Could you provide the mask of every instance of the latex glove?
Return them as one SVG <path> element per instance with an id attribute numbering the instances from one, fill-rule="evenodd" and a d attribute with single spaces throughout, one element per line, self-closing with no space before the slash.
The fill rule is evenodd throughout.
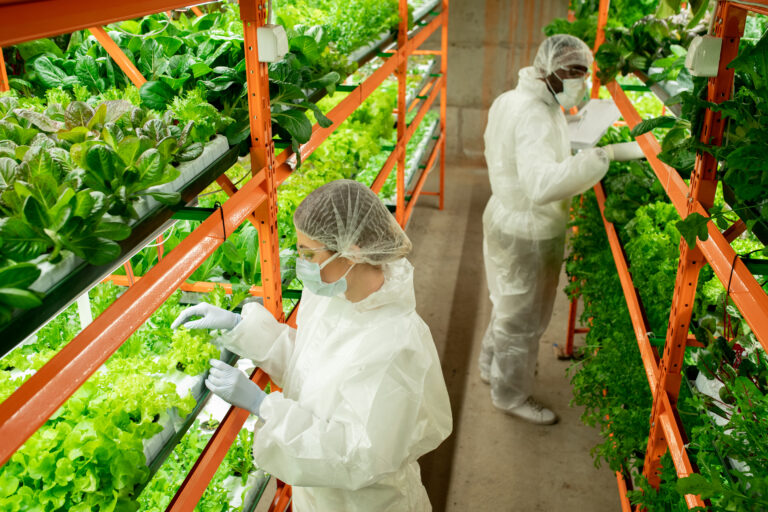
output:
<path id="1" fill-rule="evenodd" d="M 567 123 L 580 122 L 584 116 L 584 110 L 580 110 L 575 113 L 576 114 L 571 114 L 567 112 L 565 114 L 566 119 Z"/>
<path id="2" fill-rule="evenodd" d="M 615 161 L 625 161 L 636 160 L 645 158 L 645 155 L 637 142 L 632 142 L 618 143 L 602 146 L 608 155 L 610 160 Z"/>
<path id="3" fill-rule="evenodd" d="M 233 405 L 249 411 L 254 414 L 258 415 L 261 403 L 266 395 L 262 390 L 241 371 L 219 360 L 211 360 L 211 367 L 208 377 L 205 382 L 207 388 L 227 402 Z"/>
<path id="4" fill-rule="evenodd" d="M 184 310 L 174 321 L 170 328 L 177 329 L 181 324 L 191 329 L 232 329 L 242 320 L 240 315 L 217 307 L 207 303 L 200 303 Z M 192 321 L 187 321 L 194 316 L 202 316 L 202 318 Z"/>

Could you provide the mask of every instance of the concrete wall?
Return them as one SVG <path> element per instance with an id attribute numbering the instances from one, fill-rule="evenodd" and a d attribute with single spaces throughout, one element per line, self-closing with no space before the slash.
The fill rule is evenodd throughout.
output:
<path id="1" fill-rule="evenodd" d="M 532 63 L 539 43 L 545 38 L 541 28 L 554 18 L 567 16 L 568 0 L 450 0 L 449 31 L 447 153 L 453 159 L 481 161 L 483 152 L 483 135 L 487 118 L 487 112 L 493 100 L 501 93 L 516 86 L 518 71 Z M 440 42 L 433 38 L 430 42 L 431 48 Z"/>

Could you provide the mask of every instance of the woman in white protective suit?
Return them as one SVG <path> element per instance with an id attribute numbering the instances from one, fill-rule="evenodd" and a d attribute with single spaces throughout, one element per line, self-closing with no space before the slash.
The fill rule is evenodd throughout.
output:
<path id="1" fill-rule="evenodd" d="M 294 213 L 298 242 L 297 275 L 304 285 L 296 330 L 280 323 L 262 306 L 253 302 L 242 309 L 242 317 L 204 303 L 184 310 L 173 326 L 231 329 L 223 338 L 224 347 L 256 362 L 283 390 L 266 395 L 245 374 L 220 361 L 213 361 L 207 387 L 230 403 L 249 410 L 263 420 L 254 436 L 253 457 L 259 467 L 293 486 L 293 504 L 295 512 L 424 512 L 432 509 L 422 482 L 417 459 L 438 446 L 452 431 L 451 410 L 438 356 L 428 327 L 416 313 L 412 266 L 405 258 L 411 248 L 411 242 L 372 190 L 354 181 L 340 180 L 324 185 L 307 196 Z M 204 318 L 188 322 L 195 314 Z"/>
<path id="2" fill-rule="evenodd" d="M 585 95 L 587 74 L 592 63 L 592 53 L 584 42 L 570 35 L 555 35 L 545 40 L 539 47 L 533 66 L 521 69 L 517 88 L 501 94 L 492 104 L 485 134 L 485 156 L 489 172 L 492 194 L 483 215 L 485 268 L 493 307 L 491 320 L 484 337 L 479 364 L 482 381 L 490 383 L 492 404 L 505 412 L 536 424 L 551 424 L 557 422 L 557 416 L 534 399 L 532 393 L 540 338 L 550 320 L 562 262 L 570 198 L 593 187 L 606 173 L 610 160 L 628 160 L 642 157 L 642 152 L 636 142 L 586 149 L 572 156 L 563 111 L 579 104 Z"/>

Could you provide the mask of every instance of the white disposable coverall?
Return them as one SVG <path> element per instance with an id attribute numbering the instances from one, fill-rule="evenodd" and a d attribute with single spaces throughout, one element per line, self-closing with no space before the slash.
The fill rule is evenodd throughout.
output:
<path id="1" fill-rule="evenodd" d="M 555 98 L 532 66 L 520 70 L 518 87 L 501 95 L 492 104 L 485 133 L 485 156 L 489 172 L 492 195 L 483 214 L 485 267 L 493 308 L 491 321 L 484 336 L 480 362 L 481 372 L 490 376 L 492 401 L 498 408 L 509 409 L 521 405 L 531 395 L 540 338 L 550 320 L 562 259 L 570 198 L 589 189 L 603 177 L 609 166 L 608 156 L 603 149 L 591 148 L 571 156 L 566 120 Z"/>
<path id="2" fill-rule="evenodd" d="M 304 290 L 295 330 L 279 323 L 260 305 L 245 305 L 242 322 L 222 339 L 227 349 L 257 362 L 284 391 L 268 394 L 259 411 L 264 423 L 255 433 L 253 451 L 256 465 L 292 485 L 294 509 L 298 512 L 420 512 L 432 510 L 421 480 L 417 459 L 438 446 L 453 430 L 450 406 L 438 356 L 428 327 L 416 313 L 412 266 L 406 259 L 384 264 L 385 282 L 381 289 L 355 304 L 340 296 L 328 298 Z"/>

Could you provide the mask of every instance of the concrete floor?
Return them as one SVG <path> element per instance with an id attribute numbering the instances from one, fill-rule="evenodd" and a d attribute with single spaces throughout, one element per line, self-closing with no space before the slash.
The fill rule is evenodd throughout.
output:
<path id="1" fill-rule="evenodd" d="M 415 267 L 417 309 L 430 327 L 440 355 L 454 414 L 454 434 L 437 449 L 421 459 L 422 475 L 435 512 L 500 511 L 619 511 L 620 507 L 615 478 L 608 468 L 595 469 L 589 451 L 599 440 L 598 432 L 580 423 L 581 411 L 568 405 L 572 395 L 565 371 L 570 363 L 556 360 L 551 344 L 564 342 L 568 309 L 566 294 L 559 293 L 550 326 L 541 340 L 537 397 L 557 412 L 561 419 L 557 425 L 545 427 L 531 425 L 503 414 L 491 405 L 488 386 L 480 382 L 477 362 L 482 336 L 489 320 L 491 306 L 488 296 L 482 257 L 482 213 L 490 194 L 487 174 L 483 166 L 455 164 L 446 168 L 446 209 L 439 212 L 436 198 L 422 197 L 417 205 L 407 230 L 415 246 L 410 259 Z M 424 190 L 437 190 L 437 173 L 432 173 Z M 562 274 L 560 288 L 566 282 Z"/>

